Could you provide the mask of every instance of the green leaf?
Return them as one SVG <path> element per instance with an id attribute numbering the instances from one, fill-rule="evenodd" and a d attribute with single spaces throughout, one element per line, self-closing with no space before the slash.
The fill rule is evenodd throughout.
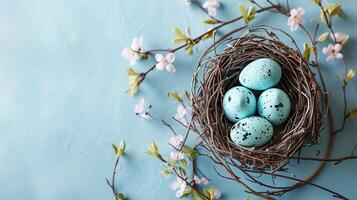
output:
<path id="1" fill-rule="evenodd" d="M 304 48 L 303 57 L 307 60 L 309 60 L 311 52 L 311 48 L 305 43 L 304 44 Z"/>
<path id="2" fill-rule="evenodd" d="M 337 15 L 338 16 L 343 19 L 347 19 L 347 17 L 345 13 L 342 8 L 341 4 L 337 3 L 332 3 L 326 8 L 327 12 L 327 13 L 330 19 L 334 18 L 333 17 Z"/>
<path id="3" fill-rule="evenodd" d="M 138 91 L 142 80 L 142 76 L 139 74 L 132 74 L 134 75 L 129 75 L 129 87 L 125 92 L 128 96 L 134 96 Z M 129 70 L 128 73 L 129 74 Z"/>
<path id="4" fill-rule="evenodd" d="M 347 115 L 349 117 L 353 118 L 357 118 L 357 108 L 355 108 L 351 110 Z"/>
<path id="5" fill-rule="evenodd" d="M 189 196 L 190 194 L 191 196 L 192 191 L 191 187 L 190 189 L 185 190 L 181 196 L 178 198 L 182 199 L 180 198 L 185 198 Z"/>
<path id="6" fill-rule="evenodd" d="M 190 44 L 185 47 L 185 51 L 186 51 L 188 55 L 192 55 L 193 51 L 193 49 L 194 45 Z"/>
<path id="7" fill-rule="evenodd" d="M 317 39 L 318 42 L 322 42 L 326 40 L 328 38 L 329 34 L 328 32 L 324 32 L 326 33 L 322 33 Z"/>
<path id="8" fill-rule="evenodd" d="M 187 39 L 187 36 L 183 33 L 182 32 L 178 27 L 175 27 L 174 30 L 174 34 L 179 38 L 183 38 Z"/>
<path id="9" fill-rule="evenodd" d="M 176 38 L 178 39 L 174 39 L 173 42 L 175 44 L 179 44 L 186 43 L 187 39 L 185 38 Z"/>
<path id="10" fill-rule="evenodd" d="M 211 186 L 211 187 L 203 189 L 203 193 L 208 197 L 211 199 L 209 200 L 213 200 L 214 199 L 214 195 L 216 191 L 216 187 L 215 186 Z"/>
<path id="11" fill-rule="evenodd" d="M 116 145 L 112 144 L 112 147 L 114 151 L 115 155 L 119 154 L 118 153 L 118 147 L 117 149 Z"/>
<path id="12" fill-rule="evenodd" d="M 128 68 L 127 71 L 127 75 L 130 76 L 135 76 L 139 74 L 132 69 L 133 68 Z"/>
<path id="13" fill-rule="evenodd" d="M 118 193 L 120 194 L 116 194 L 116 197 L 121 200 L 127 200 L 126 196 L 122 193 Z"/>
<path id="14" fill-rule="evenodd" d="M 171 171 L 166 169 L 167 170 L 162 170 L 161 173 L 165 178 L 169 178 L 172 173 Z"/>
<path id="15" fill-rule="evenodd" d="M 354 70 L 350 69 L 345 78 L 346 79 L 344 79 L 346 84 L 348 84 L 349 81 L 354 78 L 356 74 L 355 74 Z"/>
<path id="16" fill-rule="evenodd" d="M 121 140 L 118 147 L 117 148 L 117 156 L 119 157 L 123 155 L 125 151 L 126 148 L 124 140 Z"/>
<path id="17" fill-rule="evenodd" d="M 184 160 L 180 160 L 182 167 L 185 168 L 187 167 L 187 161 L 183 159 Z"/>
<path id="18" fill-rule="evenodd" d="M 157 144 L 154 142 L 152 142 L 149 147 L 147 151 L 147 154 L 155 157 L 158 158 L 161 156 L 158 150 Z"/>
<path id="19" fill-rule="evenodd" d="M 197 151 L 196 151 L 192 148 L 186 145 L 184 145 L 182 150 L 186 153 L 191 161 L 195 159 L 197 156 Z"/>
<path id="20" fill-rule="evenodd" d="M 207 24 L 211 24 L 211 25 L 219 23 L 217 20 L 213 19 L 206 19 L 202 21 L 204 22 L 203 23 Z"/>
<path id="21" fill-rule="evenodd" d="M 170 98 L 179 102 L 183 102 L 183 100 L 184 100 L 182 95 L 181 95 L 176 92 L 168 92 L 167 94 Z"/>
<path id="22" fill-rule="evenodd" d="M 200 193 L 195 190 L 192 190 L 192 195 L 195 200 L 203 200 L 203 199 Z"/>
<path id="23" fill-rule="evenodd" d="M 215 36 L 216 30 L 213 30 L 208 32 L 202 37 L 202 40 L 208 40 L 212 38 L 213 38 L 214 34 Z"/>
<path id="24" fill-rule="evenodd" d="M 320 1 L 321 0 L 311 0 L 312 3 L 318 5 Z"/>
<path id="25" fill-rule="evenodd" d="M 239 7 L 239 9 L 243 18 L 243 19 L 245 22 L 246 23 L 250 22 L 248 20 L 247 11 L 244 5 L 240 4 Z"/>
<path id="26" fill-rule="evenodd" d="M 248 21 L 249 22 L 255 18 L 255 8 L 253 6 L 250 6 L 249 10 L 248 8 L 248 15 L 247 13 Z"/>

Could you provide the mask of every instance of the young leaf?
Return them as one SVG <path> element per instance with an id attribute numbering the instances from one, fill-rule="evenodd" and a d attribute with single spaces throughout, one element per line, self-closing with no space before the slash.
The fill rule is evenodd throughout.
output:
<path id="1" fill-rule="evenodd" d="M 149 147 L 147 151 L 147 155 L 148 154 L 157 158 L 161 157 L 160 156 L 160 154 L 158 150 L 157 144 L 154 142 L 152 142 Z"/>
<path id="2" fill-rule="evenodd" d="M 174 30 L 174 34 L 179 38 L 186 38 L 187 40 L 187 36 L 183 33 L 182 32 L 178 27 L 175 27 Z"/>
<path id="3" fill-rule="evenodd" d="M 193 189 L 189 189 L 185 190 L 181 196 L 178 198 L 182 199 L 180 198 L 185 198 L 189 196 L 190 194 L 191 196 L 192 190 Z"/>
<path id="4" fill-rule="evenodd" d="M 355 108 L 351 110 L 347 115 L 349 117 L 353 118 L 357 118 L 357 108 Z"/>
<path id="5" fill-rule="evenodd" d="M 165 178 L 169 178 L 172 173 L 170 170 L 162 170 L 161 173 Z"/>
<path id="6" fill-rule="evenodd" d="M 133 68 L 128 68 L 127 71 L 127 75 L 130 76 L 134 76 L 139 74 L 132 69 Z"/>
<path id="7" fill-rule="evenodd" d="M 255 18 L 255 8 L 253 6 L 249 6 L 251 7 L 248 9 L 247 19 L 248 17 L 248 22 L 249 22 Z"/>
<path id="8" fill-rule="evenodd" d="M 309 60 L 311 51 L 311 49 L 305 42 L 304 44 L 304 48 L 303 57 L 307 60 Z"/>
<path id="9" fill-rule="evenodd" d="M 120 194 L 116 194 L 116 197 L 121 200 L 127 200 L 126 196 L 122 193 L 118 193 Z"/>
<path id="10" fill-rule="evenodd" d="M 112 144 L 112 147 L 114 151 L 115 155 L 119 154 L 118 153 L 118 147 L 117 149 L 116 145 Z"/>
<path id="11" fill-rule="evenodd" d="M 183 100 L 184 100 L 182 95 L 181 95 L 176 92 L 168 92 L 167 94 L 170 98 L 179 102 L 183 102 Z"/>
<path id="12" fill-rule="evenodd" d="M 214 19 L 205 19 L 203 22 L 203 23 L 208 24 L 209 24 L 213 25 L 218 23 L 218 21 Z"/>
<path id="13" fill-rule="evenodd" d="M 328 38 L 329 34 L 328 32 L 324 32 L 326 33 L 322 33 L 317 39 L 318 42 L 322 42 L 326 40 Z"/>
<path id="14" fill-rule="evenodd" d="M 180 160 L 182 167 L 185 168 L 187 167 L 187 163 L 186 160 Z"/>
<path id="15" fill-rule="evenodd" d="M 346 79 L 344 79 L 346 84 L 352 79 L 354 78 L 356 74 L 355 74 L 354 70 L 350 69 L 345 78 Z"/>
<path id="16" fill-rule="evenodd" d="M 119 157 L 123 155 L 125 151 L 126 148 L 124 140 L 121 140 L 118 147 L 117 148 L 117 156 Z"/>
<path id="17" fill-rule="evenodd" d="M 239 9 L 242 15 L 243 19 L 245 22 L 246 23 L 248 23 L 249 22 L 247 14 L 247 11 L 244 5 L 240 4 L 239 7 Z"/>
<path id="18" fill-rule="evenodd" d="M 195 200 L 203 200 L 203 199 L 200 193 L 195 190 L 192 190 L 192 195 Z"/>
<path id="19" fill-rule="evenodd" d="M 197 151 L 196 151 L 192 148 L 186 145 L 184 145 L 182 150 L 187 154 L 188 154 L 188 156 L 191 161 L 195 159 L 197 156 Z"/>

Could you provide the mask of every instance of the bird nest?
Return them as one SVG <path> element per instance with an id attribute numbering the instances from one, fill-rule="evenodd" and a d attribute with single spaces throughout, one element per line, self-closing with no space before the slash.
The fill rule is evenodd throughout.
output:
<path id="1" fill-rule="evenodd" d="M 257 28 L 248 31 L 238 38 L 225 39 L 214 43 L 203 55 L 200 60 L 192 79 L 191 92 L 192 118 L 191 127 L 198 132 L 206 147 L 212 154 L 217 155 L 213 158 L 217 161 L 218 157 L 232 159 L 240 162 L 242 166 L 257 170 L 281 170 L 304 145 L 317 143 L 322 120 L 322 115 L 320 109 L 321 94 L 320 89 L 310 69 L 310 64 L 305 60 L 291 36 L 284 32 L 284 37 L 292 40 L 296 48 L 291 48 L 279 39 L 276 33 L 270 32 L 265 28 Z M 240 85 L 238 78 L 241 71 L 249 63 L 260 58 L 271 58 L 280 64 L 282 71 L 282 77 L 277 87 L 285 91 L 290 98 L 292 107 L 290 115 L 286 122 L 278 126 L 274 126 L 273 138 L 264 146 L 247 148 L 234 143 L 229 136 L 230 129 L 234 125 L 225 118 L 222 105 L 223 96 L 230 88 Z M 221 48 L 221 53 L 216 52 Z"/>

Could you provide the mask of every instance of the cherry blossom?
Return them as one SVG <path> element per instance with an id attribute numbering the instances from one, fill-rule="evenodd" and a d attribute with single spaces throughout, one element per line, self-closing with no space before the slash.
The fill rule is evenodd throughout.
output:
<path id="1" fill-rule="evenodd" d="M 342 45 L 338 43 L 334 45 L 333 44 L 329 44 L 328 46 L 323 48 L 322 50 L 325 55 L 327 56 L 326 60 L 329 62 L 335 61 L 333 60 L 336 59 L 342 59 L 343 57 L 342 53 L 340 53 L 341 49 L 342 49 Z"/>
<path id="2" fill-rule="evenodd" d="M 182 135 L 177 135 L 173 137 L 172 137 L 169 142 L 170 145 L 178 149 L 180 148 L 184 140 L 184 136 Z"/>
<path id="3" fill-rule="evenodd" d="M 349 35 L 344 33 L 336 33 L 332 34 L 331 32 L 330 36 L 333 41 L 337 43 L 344 44 L 349 39 Z"/>
<path id="4" fill-rule="evenodd" d="M 169 72 L 175 72 L 175 68 L 173 64 L 171 63 L 173 63 L 175 59 L 175 55 L 174 53 L 170 53 L 165 56 L 161 54 L 156 54 L 155 56 L 156 62 L 157 60 L 156 69 L 160 70 L 160 71 L 165 69 Z"/>
<path id="5" fill-rule="evenodd" d="M 140 58 L 140 54 L 139 54 L 142 49 L 143 43 L 143 37 L 139 37 L 141 38 L 133 38 L 131 46 L 131 48 L 124 48 L 121 54 L 123 58 L 128 59 L 131 65 L 134 65 Z"/>
<path id="6" fill-rule="evenodd" d="M 194 175 L 194 180 L 196 185 L 207 185 L 209 182 L 206 178 L 202 177 L 202 178 L 197 177 L 199 176 Z"/>
<path id="7" fill-rule="evenodd" d="M 177 177 L 175 182 L 171 183 L 170 188 L 173 190 L 177 190 L 176 193 L 176 197 L 179 198 L 181 197 L 186 189 L 187 184 L 185 180 L 184 180 L 179 177 Z"/>
<path id="8" fill-rule="evenodd" d="M 295 8 L 290 10 L 290 16 L 288 20 L 288 25 L 290 26 L 290 30 L 292 31 L 296 31 L 300 23 L 302 26 L 304 23 L 304 19 L 302 17 L 305 12 L 306 11 L 302 8 L 300 7 L 295 9 Z"/>
<path id="9" fill-rule="evenodd" d="M 134 108 L 134 110 L 135 114 L 144 119 L 149 119 L 150 117 L 149 109 L 151 108 L 151 105 L 145 105 L 145 101 L 144 98 L 141 98 L 137 103 Z"/>
<path id="10" fill-rule="evenodd" d="M 208 15 L 213 16 L 213 17 L 216 16 L 217 12 L 217 8 L 221 7 L 220 6 L 220 5 L 219 1 L 215 0 L 205 0 L 207 1 L 203 4 L 203 8 L 204 8 L 208 11 Z"/>
<path id="11" fill-rule="evenodd" d="M 186 118 L 186 115 L 190 115 L 191 114 L 188 108 L 185 108 L 181 103 L 177 108 L 176 112 L 174 116 L 174 118 L 180 122 L 185 125 L 188 125 Z"/>
<path id="12" fill-rule="evenodd" d="M 184 158 L 184 153 L 182 152 L 177 152 L 175 151 L 170 153 L 170 158 L 173 160 L 183 160 Z"/>

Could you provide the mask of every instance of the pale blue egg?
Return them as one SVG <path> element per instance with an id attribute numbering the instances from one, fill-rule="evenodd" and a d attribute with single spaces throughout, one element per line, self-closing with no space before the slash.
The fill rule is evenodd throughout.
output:
<path id="1" fill-rule="evenodd" d="M 259 115 L 265 118 L 269 121 L 274 125 L 279 125 L 286 121 L 289 116 L 291 109 L 291 102 L 288 95 L 282 90 L 277 88 L 272 88 L 265 91 L 259 96 L 258 103 L 258 111 Z"/>
<path id="2" fill-rule="evenodd" d="M 242 86 L 237 86 L 228 90 L 225 94 L 223 98 L 223 107 L 224 113 L 227 119 L 232 122 L 234 123 L 246 117 L 251 116 L 256 113 L 256 99 L 253 93 L 248 89 Z"/>
<path id="3" fill-rule="evenodd" d="M 261 117 L 255 116 L 251 116 L 253 117 L 248 117 L 241 120 L 236 123 L 232 128 L 230 132 L 230 137 L 234 143 L 245 147 L 258 147 L 262 146 L 268 142 L 272 138 L 273 134 L 273 127 L 271 123 L 267 120 Z"/>
<path id="4" fill-rule="evenodd" d="M 278 84 L 281 78 L 282 74 L 281 68 L 279 64 L 275 61 L 271 59 L 267 58 L 260 58 L 248 64 L 241 72 L 239 76 L 239 80 L 242 85 L 248 88 L 255 90 L 264 90 L 273 87 L 277 84 Z"/>

